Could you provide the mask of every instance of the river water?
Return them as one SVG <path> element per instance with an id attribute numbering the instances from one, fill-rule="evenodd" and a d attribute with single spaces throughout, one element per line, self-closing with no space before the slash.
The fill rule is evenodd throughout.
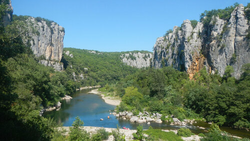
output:
<path id="1" fill-rule="evenodd" d="M 109 128 L 124 127 L 132 129 L 136 129 L 136 127 L 140 124 L 128 122 L 130 121 L 128 120 L 121 120 L 117 119 L 114 115 L 111 114 L 115 108 L 115 106 L 105 103 L 101 96 L 94 94 L 90 94 L 86 93 L 90 90 L 82 90 L 84 91 L 79 91 L 74 94 L 72 99 L 68 101 L 64 100 L 62 102 L 62 106 L 60 110 L 58 111 L 53 111 L 44 113 L 44 117 L 48 117 L 52 118 L 59 124 L 63 126 L 71 126 L 73 122 L 77 116 L 84 122 L 84 126 L 106 127 Z M 152 123 L 149 125 L 145 123 L 143 124 L 142 124 L 144 129 L 148 129 L 149 126 L 152 126 L 153 128 L 168 129 L 178 129 L 183 127 L 185 126 L 180 126 L 175 126 L 162 123 L 163 124 L 156 123 Z M 188 125 L 184 127 L 188 128 L 192 131 L 192 132 L 196 134 L 200 133 L 204 133 L 205 131 L 198 128 L 197 126 L 201 126 L 206 128 L 207 130 L 210 125 L 204 122 L 199 122 L 193 125 Z M 230 128 L 226 127 L 221 127 L 221 129 L 230 133 L 238 136 L 250 138 L 250 132 L 248 132 L 244 130 L 234 130 Z M 102 117 L 103 121 L 100 120 Z M 106 117 L 110 117 L 109 119 Z"/>

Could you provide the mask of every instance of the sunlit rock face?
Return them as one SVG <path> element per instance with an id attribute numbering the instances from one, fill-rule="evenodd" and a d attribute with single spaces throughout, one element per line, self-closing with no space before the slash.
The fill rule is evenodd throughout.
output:
<path id="1" fill-rule="evenodd" d="M 156 68 L 160 68 L 164 66 L 171 66 L 179 70 L 186 71 L 189 75 L 192 80 L 193 75 L 200 70 L 205 67 L 209 73 L 214 73 L 217 71 L 221 76 L 224 74 L 226 66 L 230 65 L 233 66 L 235 72 L 233 74 L 234 78 L 239 78 L 241 74 L 241 68 L 243 64 L 250 63 L 250 39 L 247 38 L 248 31 L 249 26 L 248 21 L 245 15 L 245 10 L 244 6 L 240 4 L 231 14 L 231 18 L 227 21 L 219 18 L 220 17 L 213 17 L 209 25 L 209 28 L 204 26 L 203 22 L 198 22 L 196 26 L 192 27 L 191 23 L 188 19 L 184 21 L 181 27 L 174 27 L 172 33 L 170 33 L 165 37 L 159 37 L 154 45 L 154 49 L 152 62 L 152 66 Z"/>
<path id="2" fill-rule="evenodd" d="M 130 66 L 138 68 L 143 68 L 150 67 L 150 63 L 152 62 L 150 62 L 152 58 L 152 53 L 135 52 L 130 52 L 128 53 L 123 54 L 119 57 L 121 57 L 122 62 Z"/>
<path id="3" fill-rule="evenodd" d="M 40 18 L 28 17 L 25 22 L 27 25 L 29 31 L 26 37 L 24 37 L 24 41 L 25 43 L 30 45 L 33 52 L 35 56 L 39 58 L 40 60 L 39 62 L 45 65 L 46 66 L 50 66 L 54 68 L 55 70 L 60 71 L 63 69 L 61 61 L 63 50 L 63 43 L 65 32 L 63 27 L 52 21 L 50 21 Z"/>

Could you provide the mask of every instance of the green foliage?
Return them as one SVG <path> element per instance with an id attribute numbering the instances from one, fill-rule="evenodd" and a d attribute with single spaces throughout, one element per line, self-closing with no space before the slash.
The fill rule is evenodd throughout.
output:
<path id="1" fill-rule="evenodd" d="M 93 135 L 92 136 L 91 140 L 94 141 L 98 141 L 107 140 L 109 135 L 109 134 L 104 128 L 102 129 L 97 130 L 97 133 Z"/>
<path id="2" fill-rule="evenodd" d="M 134 139 L 142 141 L 144 137 L 143 134 L 143 126 L 139 125 L 138 127 L 137 125 L 137 131 L 138 132 L 134 133 L 133 134 Z"/>
<path id="3" fill-rule="evenodd" d="M 202 21 L 205 27 L 208 27 L 211 21 L 213 16 L 219 16 L 219 18 L 227 21 L 230 19 L 232 11 L 240 4 L 236 3 L 235 2 L 234 6 L 230 6 L 225 8 L 226 9 L 222 9 L 207 11 L 207 10 L 203 12 L 200 16 L 200 21 Z"/>
<path id="4" fill-rule="evenodd" d="M 90 140 L 90 137 L 88 133 L 80 128 L 84 124 L 83 121 L 81 121 L 79 117 L 76 117 L 76 120 L 73 122 L 72 126 L 74 127 L 70 127 L 70 141 L 77 141 L 75 140 L 80 141 L 86 141 Z"/>
<path id="5" fill-rule="evenodd" d="M 231 77 L 233 72 L 234 72 L 234 68 L 231 66 L 227 66 L 225 69 L 224 76 L 222 77 L 227 78 Z"/>
<path id="6" fill-rule="evenodd" d="M 205 136 L 203 133 L 199 133 L 198 136 L 202 137 L 206 137 Z"/>
<path id="7" fill-rule="evenodd" d="M 250 20 L 250 3 L 248 3 L 248 5 L 244 8 L 248 8 L 249 9 L 245 10 L 245 14 L 247 19 L 248 19 L 248 24 Z"/>
<path id="8" fill-rule="evenodd" d="M 234 63 L 238 60 L 237 59 L 235 52 L 232 56 L 231 61 L 233 63 Z"/>
<path id="9" fill-rule="evenodd" d="M 165 37 L 171 33 L 173 33 L 173 31 L 174 30 L 170 29 L 165 33 L 164 37 Z"/>
<path id="10" fill-rule="evenodd" d="M 117 141 L 125 141 L 125 135 L 122 133 L 121 133 L 119 128 L 117 124 L 117 130 L 115 131 L 116 130 L 112 130 L 112 135 L 114 136 L 114 140 Z"/>
<path id="11" fill-rule="evenodd" d="M 208 131 L 210 132 L 221 131 L 218 125 L 213 123 L 212 125 L 211 123 L 209 130 Z"/>
<path id="12" fill-rule="evenodd" d="M 173 132 L 165 132 L 160 129 L 150 129 L 143 131 L 143 133 L 147 134 L 152 138 L 153 136 L 154 140 L 167 140 L 171 141 L 169 140 L 174 141 L 183 141 L 180 136 L 177 135 Z"/>
<path id="13" fill-rule="evenodd" d="M 54 21 L 49 20 L 44 18 L 38 17 L 37 17 L 34 19 L 38 22 L 40 22 L 45 21 L 48 27 L 51 27 L 51 25 Z"/>
<path id="14" fill-rule="evenodd" d="M 186 137 L 190 137 L 192 134 L 192 132 L 187 128 L 181 128 L 179 129 L 178 130 L 177 135 L 180 136 Z"/>
<path id="15" fill-rule="evenodd" d="M 193 28 L 195 28 L 198 22 L 197 20 L 191 20 L 191 24 Z"/>
<path id="16" fill-rule="evenodd" d="M 143 97 L 143 96 L 139 91 L 138 93 L 138 89 L 133 87 L 127 87 L 125 90 L 125 94 L 122 99 L 122 101 L 126 104 L 135 106 L 137 103 L 135 103 L 136 101 L 140 102 L 140 101 Z"/>
<path id="17" fill-rule="evenodd" d="M 210 132 L 205 135 L 206 136 L 202 138 L 201 141 L 249 141 L 249 139 L 243 138 L 245 139 L 240 139 L 232 137 L 231 135 L 226 132 L 222 132 L 218 130 L 214 130 L 213 132 Z"/>
<path id="18" fill-rule="evenodd" d="M 84 78 L 85 79 L 81 79 L 78 77 L 76 77 L 77 81 L 81 86 L 88 86 L 99 85 L 104 86 L 107 84 L 113 84 L 120 80 L 128 75 L 135 73 L 138 69 L 127 65 L 122 62 L 120 56 L 125 53 L 127 52 L 100 52 L 96 51 L 84 50 L 69 48 L 64 48 L 64 52 L 69 50 L 71 55 L 72 53 L 74 57 L 72 58 L 63 53 L 63 56 L 62 61 L 64 64 L 67 73 L 73 80 L 73 76 L 72 73 L 75 72 L 76 76 L 83 74 Z M 135 52 L 131 52 L 132 54 L 136 52 L 138 51 L 135 51 Z M 141 51 L 139 52 L 143 52 L 145 51 Z M 86 68 L 88 69 L 86 72 Z"/>

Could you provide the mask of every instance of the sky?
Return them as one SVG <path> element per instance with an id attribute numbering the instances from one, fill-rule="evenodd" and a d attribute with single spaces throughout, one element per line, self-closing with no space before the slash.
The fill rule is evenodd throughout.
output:
<path id="1" fill-rule="evenodd" d="M 219 9 L 224 9 L 224 8 L 232 5 L 237 2 L 246 6 L 250 1 L 248 0 L 167 0 L 12 0 L 12 5 L 14 9 L 14 14 L 19 15 L 26 15 L 45 18 L 56 22 L 61 26 L 65 28 L 64 47 L 70 47 L 82 49 L 94 50 L 110 52 L 140 50 L 152 51 L 157 38 L 163 36 L 167 30 L 171 29 L 175 26 L 180 26 L 186 19 L 199 21 L 200 14 L 206 10 Z"/>

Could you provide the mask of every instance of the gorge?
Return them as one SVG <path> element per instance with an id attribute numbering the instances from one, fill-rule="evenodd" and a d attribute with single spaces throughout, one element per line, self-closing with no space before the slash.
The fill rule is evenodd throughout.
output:
<path id="1" fill-rule="evenodd" d="M 172 30 L 168 30 L 164 36 L 158 38 L 153 48 L 153 53 L 149 51 L 138 51 L 110 52 L 64 47 L 65 29 L 54 21 L 38 17 L 12 15 L 13 9 L 10 0 L 1 0 L 0 45 L 0 116 L 0 135 L 2 140 L 56 140 L 60 138 L 64 140 L 73 140 L 74 132 L 78 138 L 83 134 L 88 135 L 90 140 L 95 140 L 94 134 L 87 133 L 76 126 L 82 126 L 80 118 L 89 126 L 101 126 L 114 128 L 118 125 L 139 130 L 140 126 L 133 121 L 143 122 L 144 128 L 154 127 L 162 129 L 166 128 L 171 129 L 188 128 L 196 134 L 204 132 L 203 138 L 209 140 L 209 137 L 232 138 L 219 129 L 240 133 L 242 137 L 249 137 L 250 119 L 250 102 L 250 60 L 249 56 L 250 32 L 249 24 L 250 16 L 250 3 L 246 6 L 239 4 L 223 9 L 207 11 L 201 14 L 200 22 L 193 20 L 185 20 L 180 27 L 175 26 Z M 93 95 L 80 90 L 92 86 L 97 86 L 100 92 L 105 96 L 119 99 L 119 105 L 115 107 L 107 104 L 97 95 Z M 53 118 L 60 124 L 64 122 L 64 126 L 75 126 L 72 128 L 66 128 L 72 132 L 65 136 L 61 131 L 54 130 L 56 125 Z M 185 124 L 179 126 L 166 124 L 172 120 L 180 122 L 187 121 L 202 121 L 199 125 Z M 49 107 L 56 107 L 58 111 L 45 112 L 43 117 L 39 112 Z M 61 99 L 66 96 L 74 98 L 70 102 Z M 134 117 L 129 121 L 124 113 L 128 113 Z M 150 116 L 154 118 L 149 126 L 147 121 Z M 110 114 L 115 109 L 117 118 Z M 102 42 L 102 38 L 97 38 L 94 42 Z M 106 121 L 107 116 L 112 118 Z M 207 123 L 213 123 L 210 127 Z M 113 132 L 111 136 L 116 137 Z M 126 119 L 124 121 L 118 118 Z M 210 131 L 215 127 L 214 131 Z"/>

